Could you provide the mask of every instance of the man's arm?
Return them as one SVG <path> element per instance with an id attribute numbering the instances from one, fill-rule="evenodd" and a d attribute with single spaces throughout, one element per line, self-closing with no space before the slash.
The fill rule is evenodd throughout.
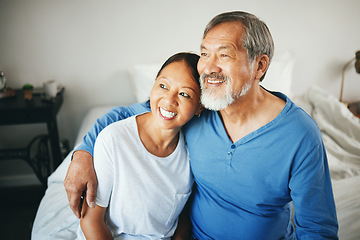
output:
<path id="1" fill-rule="evenodd" d="M 81 198 L 84 197 L 88 205 L 93 208 L 95 205 L 94 201 L 96 196 L 97 181 L 95 172 L 93 164 L 93 159 L 92 155 L 88 152 L 84 150 L 78 150 L 73 153 L 73 158 L 68 169 L 67 174 L 64 181 L 64 185 L 66 190 L 70 206 L 73 212 L 77 218 L 81 218 Z M 87 193 L 83 195 L 84 191 Z"/>
<path id="2" fill-rule="evenodd" d="M 290 188 L 295 210 L 295 215 L 294 220 L 296 227 L 296 239 L 337 239 L 338 226 L 335 205 L 333 196 L 330 176 L 325 149 L 322 143 L 319 143 L 306 157 L 301 163 L 296 164 L 296 169 L 292 174 L 289 186 Z"/>
<path id="3" fill-rule="evenodd" d="M 98 135 L 104 128 L 110 124 L 134 115 L 150 111 L 150 106 L 148 102 L 145 102 L 140 104 L 134 104 L 129 107 L 122 107 L 114 108 L 106 114 L 99 118 L 89 132 L 84 136 L 83 141 L 74 151 L 71 163 L 68 169 L 64 182 L 65 189 L 68 196 L 70 207 L 76 216 L 80 219 L 81 213 L 81 198 L 85 190 L 86 191 L 85 200 L 90 207 L 94 207 L 96 194 L 97 182 L 95 171 L 94 171 L 92 155 L 95 142 Z"/>

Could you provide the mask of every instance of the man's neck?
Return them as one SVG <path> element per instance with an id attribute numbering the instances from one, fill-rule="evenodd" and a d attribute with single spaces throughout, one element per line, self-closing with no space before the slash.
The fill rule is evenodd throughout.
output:
<path id="1" fill-rule="evenodd" d="M 232 104 L 226 108 L 219 111 L 219 113 L 225 128 L 230 139 L 234 142 L 239 140 L 250 133 L 253 132 L 273 120 L 281 111 L 285 105 L 285 102 L 265 90 L 259 86 L 254 86 L 247 94 L 239 98 Z"/>

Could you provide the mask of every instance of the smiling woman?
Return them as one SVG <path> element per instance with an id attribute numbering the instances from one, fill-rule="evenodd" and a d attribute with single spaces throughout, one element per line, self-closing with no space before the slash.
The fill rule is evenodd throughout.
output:
<path id="1" fill-rule="evenodd" d="M 98 180 L 98 187 L 96 204 L 93 209 L 84 202 L 78 237 L 89 239 L 95 238 L 106 239 L 122 236 L 155 237 L 161 239 L 170 239 L 173 235 L 183 233 L 187 222 L 177 220 L 191 192 L 193 181 L 184 137 L 179 129 L 195 115 L 200 113 L 200 88 L 196 68 L 199 56 L 195 54 L 185 53 L 179 53 L 169 58 L 160 69 L 150 94 L 150 100 L 151 112 L 134 116 L 107 126 L 99 135 L 94 146 L 94 165 Z"/>
<path id="2" fill-rule="evenodd" d="M 175 62 L 168 65 L 161 70 L 151 91 L 150 100 L 152 110 L 154 113 L 161 109 L 160 113 L 163 118 L 168 120 L 177 118 L 178 124 L 178 128 L 188 121 L 199 109 L 200 92 L 198 79 L 193 76 L 189 68 L 185 62 L 181 61 L 182 62 Z"/>
<path id="3" fill-rule="evenodd" d="M 143 143 L 147 150 L 154 155 L 163 157 L 167 156 L 173 152 L 177 144 L 178 140 L 177 136 L 181 127 L 190 120 L 193 116 L 201 111 L 199 102 L 200 98 L 200 89 L 198 79 L 193 76 L 191 69 L 185 61 L 176 61 L 169 64 L 164 64 L 165 66 L 160 70 L 150 94 L 150 100 L 151 112 L 137 117 L 137 121 L 139 126 L 139 133 Z"/>

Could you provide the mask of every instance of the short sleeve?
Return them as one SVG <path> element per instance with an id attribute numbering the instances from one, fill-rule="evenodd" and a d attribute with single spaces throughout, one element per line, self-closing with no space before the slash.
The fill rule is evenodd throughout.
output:
<path id="1" fill-rule="evenodd" d="M 112 145 L 109 140 L 112 137 L 108 135 L 108 131 L 102 131 L 99 135 L 95 143 L 94 150 L 94 166 L 97 177 L 98 183 L 96 200 L 96 204 L 102 207 L 108 207 L 113 187 L 114 175 L 113 158 L 113 154 Z"/>

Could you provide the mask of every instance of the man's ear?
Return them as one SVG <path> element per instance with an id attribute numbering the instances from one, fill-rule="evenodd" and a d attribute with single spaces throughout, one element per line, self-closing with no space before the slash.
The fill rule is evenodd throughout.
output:
<path id="1" fill-rule="evenodd" d="M 256 61 L 256 65 L 255 79 L 256 79 L 260 80 L 264 74 L 265 74 L 269 66 L 269 57 L 265 54 L 258 56 Z"/>

